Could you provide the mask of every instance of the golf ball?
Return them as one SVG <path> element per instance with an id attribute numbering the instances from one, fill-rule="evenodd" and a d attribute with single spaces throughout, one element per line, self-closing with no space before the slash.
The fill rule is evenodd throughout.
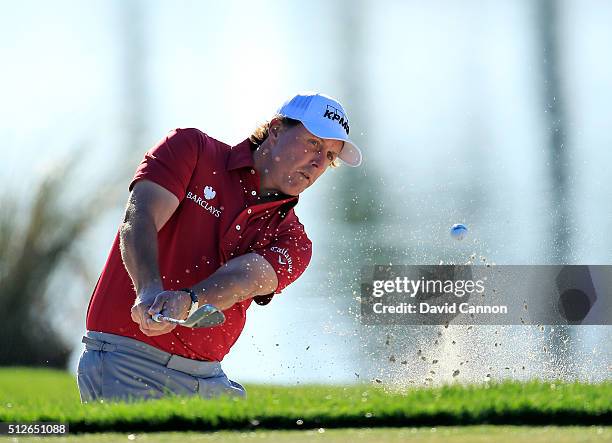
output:
<path id="1" fill-rule="evenodd" d="M 453 224 L 450 230 L 451 237 L 457 240 L 462 240 L 466 236 L 468 231 L 467 227 L 463 224 Z"/>

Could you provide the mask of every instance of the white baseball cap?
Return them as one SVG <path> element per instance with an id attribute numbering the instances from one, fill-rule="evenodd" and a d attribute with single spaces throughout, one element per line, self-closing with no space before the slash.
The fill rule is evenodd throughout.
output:
<path id="1" fill-rule="evenodd" d="M 336 100 L 324 94 L 305 92 L 292 97 L 281 106 L 277 112 L 286 117 L 300 121 L 309 132 L 320 138 L 340 140 L 344 142 L 344 146 L 338 156 L 343 162 L 352 167 L 358 167 L 362 161 L 362 154 L 359 148 L 348 138 L 349 130 L 349 122 L 347 114 L 341 104 Z"/>

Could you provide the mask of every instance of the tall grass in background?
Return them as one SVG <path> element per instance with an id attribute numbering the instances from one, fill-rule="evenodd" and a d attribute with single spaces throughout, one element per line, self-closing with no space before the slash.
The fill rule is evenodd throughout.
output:
<path id="1" fill-rule="evenodd" d="M 85 261 L 76 255 L 74 246 L 104 209 L 109 206 L 112 194 L 108 188 L 83 199 L 74 198 L 82 187 L 73 180 L 77 157 L 48 172 L 37 185 L 26 187 L 23 192 L 5 191 L 0 197 L 0 304 L 2 348 L 0 355 L 0 366 L 38 366 L 65 368 L 71 349 L 58 332 L 56 326 L 62 320 L 63 294 L 56 294 L 52 297 L 45 297 L 52 277 L 61 265 L 69 262 L 73 269 L 84 269 Z"/>

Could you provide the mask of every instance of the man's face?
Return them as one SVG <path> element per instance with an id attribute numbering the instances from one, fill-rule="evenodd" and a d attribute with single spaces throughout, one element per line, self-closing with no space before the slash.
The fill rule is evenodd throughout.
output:
<path id="1" fill-rule="evenodd" d="M 268 167 L 262 182 L 263 187 L 280 191 L 288 195 L 298 195 L 315 182 L 337 157 L 343 146 L 343 142 L 339 140 L 323 139 L 313 135 L 301 124 L 291 127 L 286 127 L 274 119 L 270 126 L 269 138 L 270 142 L 270 157 L 267 162 Z"/>

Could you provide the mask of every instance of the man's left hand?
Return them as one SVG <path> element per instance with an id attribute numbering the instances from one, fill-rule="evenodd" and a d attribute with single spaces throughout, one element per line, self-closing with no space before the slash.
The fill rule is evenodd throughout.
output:
<path id="1" fill-rule="evenodd" d="M 178 319 L 186 319 L 190 310 L 191 304 L 191 297 L 184 291 L 163 291 L 157 295 L 153 303 L 148 310 L 148 314 L 152 316 L 160 312 L 164 316 Z M 146 328 L 140 329 L 148 336 L 156 336 L 165 334 L 173 330 L 178 325 L 162 321 L 158 323 L 151 318 L 147 318 L 146 323 Z"/>

